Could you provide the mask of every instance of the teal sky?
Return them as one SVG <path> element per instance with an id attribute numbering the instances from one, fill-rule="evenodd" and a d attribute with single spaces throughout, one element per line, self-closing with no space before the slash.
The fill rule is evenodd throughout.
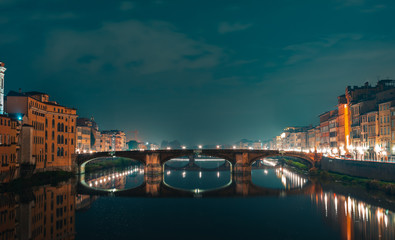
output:
<path id="1" fill-rule="evenodd" d="M 35 90 L 46 92 L 61 104 L 76 107 L 80 116 L 87 117 L 94 116 L 101 129 L 122 129 L 128 132 L 138 129 L 141 140 L 157 141 L 177 139 L 186 144 L 207 144 L 232 143 L 242 138 L 257 139 L 267 139 L 279 134 L 286 126 L 316 124 L 320 113 L 336 108 L 337 96 L 343 94 L 346 85 L 361 85 L 368 81 L 374 85 L 378 79 L 389 78 L 395 79 L 395 3 L 390 1 L 347 0 L 321 1 L 169 1 L 106 1 L 44 0 L 40 1 L 0 0 L 0 60 L 6 63 L 6 92 L 20 88 L 25 91 Z"/>

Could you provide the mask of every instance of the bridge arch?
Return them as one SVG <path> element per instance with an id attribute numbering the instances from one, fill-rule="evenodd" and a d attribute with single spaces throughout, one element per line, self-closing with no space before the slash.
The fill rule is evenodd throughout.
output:
<path id="1" fill-rule="evenodd" d="M 77 161 L 76 161 L 78 168 L 78 173 L 80 174 L 84 174 L 86 165 L 89 163 L 103 159 L 117 158 L 121 158 L 126 159 L 131 161 L 135 161 L 139 163 L 144 165 L 145 163 L 146 162 L 139 158 L 131 158 L 130 156 L 126 155 L 125 156 L 119 155 L 113 155 L 109 152 L 100 152 L 95 154 L 91 154 L 77 155 Z"/>
<path id="2" fill-rule="evenodd" d="M 249 160 L 249 165 L 251 165 L 255 162 L 263 158 L 276 157 L 289 157 L 296 158 L 303 161 L 303 162 L 308 163 L 310 167 L 314 167 L 315 163 L 316 162 L 312 159 L 308 157 L 301 154 L 292 154 L 286 153 L 288 154 L 277 154 L 269 155 L 255 156 Z"/>

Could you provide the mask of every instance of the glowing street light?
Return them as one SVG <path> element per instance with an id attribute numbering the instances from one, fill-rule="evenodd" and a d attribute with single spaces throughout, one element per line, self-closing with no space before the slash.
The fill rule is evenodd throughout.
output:
<path id="1" fill-rule="evenodd" d="M 198 148 L 201 149 L 202 149 L 202 145 L 199 145 Z"/>
<path id="2" fill-rule="evenodd" d="M 182 146 L 182 150 L 183 148 L 185 151 L 186 147 L 187 146 Z"/>

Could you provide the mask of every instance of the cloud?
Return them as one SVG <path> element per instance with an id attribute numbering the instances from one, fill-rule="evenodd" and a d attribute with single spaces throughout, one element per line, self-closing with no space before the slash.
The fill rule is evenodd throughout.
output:
<path id="1" fill-rule="evenodd" d="M 78 17 L 75 13 L 71 12 L 55 13 L 42 12 L 31 15 L 31 20 L 50 21 L 61 20 L 66 20 L 77 19 Z"/>
<path id="2" fill-rule="evenodd" d="M 237 66 L 249 64 L 254 63 L 259 61 L 259 59 L 253 59 L 249 60 L 238 60 L 234 61 L 227 65 L 230 66 Z"/>
<path id="3" fill-rule="evenodd" d="M 339 4 L 338 9 L 349 8 L 353 8 L 357 10 L 362 13 L 372 13 L 377 12 L 383 10 L 387 8 L 387 5 L 383 4 L 370 4 L 375 1 L 369 2 L 365 0 L 338 0 Z"/>
<path id="4" fill-rule="evenodd" d="M 387 6 L 382 4 L 378 4 L 380 5 L 376 5 L 362 9 L 361 8 L 361 12 L 370 13 L 377 12 L 383 10 L 387 8 Z"/>
<path id="5" fill-rule="evenodd" d="M 364 0 L 340 0 L 341 4 L 344 6 L 359 6 L 364 5 L 366 1 Z"/>
<path id="6" fill-rule="evenodd" d="M 251 23 L 247 24 L 238 23 L 234 23 L 232 24 L 227 22 L 223 22 L 219 24 L 218 31 L 221 34 L 223 34 L 231 32 L 239 31 L 247 29 L 251 27 L 252 25 Z"/>
<path id="7" fill-rule="evenodd" d="M 120 10 L 123 11 L 127 11 L 131 10 L 135 7 L 134 3 L 126 1 L 122 1 L 124 2 L 121 2 L 120 6 Z"/>
<path id="8" fill-rule="evenodd" d="M 45 69 L 54 72 L 72 68 L 76 68 L 81 71 L 93 73 L 115 71 L 120 73 L 149 74 L 168 71 L 180 71 L 188 69 L 193 69 L 210 68 L 219 64 L 222 54 L 222 50 L 218 47 L 190 38 L 186 35 L 178 32 L 174 26 L 165 22 L 161 22 L 157 21 L 144 23 L 139 21 L 131 20 L 122 22 L 108 22 L 103 24 L 100 28 L 82 32 L 71 30 L 56 31 L 51 34 L 46 43 L 47 47 L 39 61 L 44 62 L 49 66 Z"/>
<path id="9" fill-rule="evenodd" d="M 334 34 L 322 38 L 319 40 L 297 44 L 286 46 L 283 50 L 292 52 L 285 63 L 286 64 L 294 64 L 306 60 L 316 58 L 320 53 L 326 49 L 330 48 L 342 41 L 359 41 L 363 36 L 359 34 Z"/>

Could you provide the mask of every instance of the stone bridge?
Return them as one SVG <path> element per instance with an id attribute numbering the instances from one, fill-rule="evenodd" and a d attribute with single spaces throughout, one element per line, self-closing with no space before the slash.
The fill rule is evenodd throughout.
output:
<path id="1" fill-rule="evenodd" d="M 120 157 L 132 159 L 141 162 L 146 168 L 145 172 L 162 172 L 164 163 L 172 159 L 182 157 L 188 157 L 192 162 L 195 156 L 205 156 L 225 159 L 231 163 L 235 172 L 251 172 L 251 164 L 260 159 L 269 157 L 284 156 L 295 157 L 308 163 L 313 168 L 319 163 L 322 158 L 321 154 L 289 151 L 269 150 L 228 149 L 205 149 L 191 150 L 187 150 L 157 150 L 135 151 L 100 152 L 88 154 L 78 154 L 74 155 L 74 161 L 77 165 L 78 173 L 82 174 L 85 173 L 85 165 L 89 162 L 99 158 L 108 157 Z"/>

